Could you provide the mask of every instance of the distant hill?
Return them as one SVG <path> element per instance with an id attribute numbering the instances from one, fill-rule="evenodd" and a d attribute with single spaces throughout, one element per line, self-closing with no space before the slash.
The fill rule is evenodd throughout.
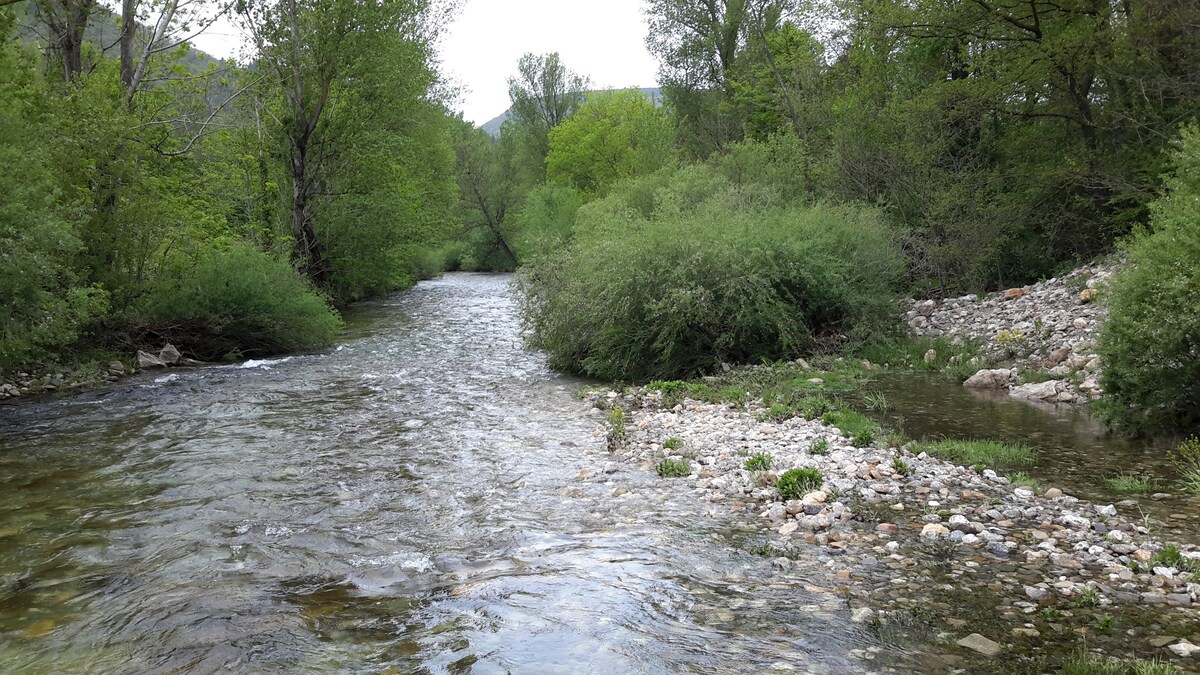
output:
<path id="1" fill-rule="evenodd" d="M 509 109 L 479 127 L 494 138 L 499 137 L 502 123 L 511 117 L 511 109 Z M 662 97 L 661 88 L 655 87 L 653 88 L 640 88 L 638 89 L 657 105 L 661 105 Z M 622 91 L 629 88 L 617 88 L 619 89 L 597 90 L 598 91 Z M 590 93 L 598 93 L 596 92 L 587 92 Z"/>

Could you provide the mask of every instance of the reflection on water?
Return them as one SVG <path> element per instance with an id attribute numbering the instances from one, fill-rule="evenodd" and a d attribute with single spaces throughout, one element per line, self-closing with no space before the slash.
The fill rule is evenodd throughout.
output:
<path id="1" fill-rule="evenodd" d="M 869 642 L 847 622 L 847 609 L 834 593 L 803 585 L 803 569 L 785 579 L 774 575 L 767 561 L 731 547 L 744 521 L 640 469 L 611 464 L 592 433 L 599 418 L 570 395 L 579 383 L 548 372 L 541 357 L 522 349 L 506 276 L 452 275 L 354 311 L 346 343 L 326 353 L 133 378 L 101 392 L 0 408 L 0 662 L 6 671 L 47 672 L 377 671 L 406 672 L 741 672 L 774 665 L 804 672 L 860 672 L 845 652 Z M 630 494 L 614 499 L 615 485 L 630 487 Z"/>
<path id="2" fill-rule="evenodd" d="M 893 408 L 879 416 L 882 423 L 902 428 L 909 438 L 983 438 L 1025 443 L 1037 451 L 1037 464 L 1026 472 L 1045 486 L 1056 486 L 1077 497 L 1107 503 L 1133 498 L 1139 503 L 1124 510 L 1135 517 L 1144 514 L 1151 519 L 1156 534 L 1187 541 L 1200 541 L 1200 500 L 1176 489 L 1178 475 L 1169 454 L 1172 444 L 1169 440 L 1152 442 L 1121 439 L 1107 434 L 1104 425 L 1078 410 L 1067 406 L 1036 405 L 1016 400 L 1003 393 L 974 391 L 932 375 L 882 375 L 873 381 L 870 388 L 884 393 Z M 1156 478 L 1156 491 L 1171 494 L 1169 498 L 1151 499 L 1150 495 L 1123 495 L 1108 491 L 1103 480 L 1125 473 L 1147 474 Z"/>

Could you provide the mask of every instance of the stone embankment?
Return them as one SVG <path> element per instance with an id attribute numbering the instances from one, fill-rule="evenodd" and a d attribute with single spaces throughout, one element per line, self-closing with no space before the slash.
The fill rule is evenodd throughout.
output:
<path id="1" fill-rule="evenodd" d="M 197 366 L 206 364 L 182 356 L 174 346 L 168 343 L 156 355 L 138 350 L 135 363 L 127 364 L 120 360 L 114 360 L 105 366 L 101 364 L 87 364 L 76 369 L 56 368 L 43 368 L 39 371 L 21 371 L 14 373 L 0 384 L 0 400 L 40 394 L 52 394 L 59 391 L 78 389 L 114 382 L 121 378 L 147 368 L 163 368 L 173 366 Z"/>
<path id="2" fill-rule="evenodd" d="M 1106 310 L 1101 298 L 1103 282 L 1117 267 L 1116 262 L 1085 266 L 1062 276 L 1027 286 L 981 296 L 975 295 L 939 300 L 911 301 L 907 317 L 910 332 L 917 336 L 968 340 L 981 347 L 977 363 L 981 370 L 964 384 L 969 387 L 985 389 L 1007 389 L 1012 396 L 1029 400 L 1071 404 L 1097 399 L 1102 395 L 1099 360 L 1095 350 L 1097 335 Z"/>
<path id="3" fill-rule="evenodd" d="M 772 558 L 782 574 L 801 561 L 818 561 L 832 585 L 845 588 L 854 621 L 886 623 L 889 612 L 947 607 L 938 640 L 988 655 L 1039 647 L 1050 638 L 1069 641 L 1098 630 L 1090 622 L 1114 622 L 1107 612 L 1154 610 L 1155 618 L 1145 629 L 1124 621 L 1119 639 L 1136 642 L 1136 653 L 1192 659 L 1200 649 L 1194 627 L 1200 624 L 1200 551 L 1193 546 L 1168 547 L 1134 514 L 1112 505 L 1083 502 L 1057 489 L 1018 487 L 992 470 L 977 471 L 905 448 L 855 447 L 836 428 L 798 417 L 779 423 L 762 420 L 761 404 L 740 408 L 689 400 L 671 409 L 661 409 L 659 392 L 640 390 L 622 395 L 615 392 L 591 394 L 597 407 L 624 409 L 626 435 L 613 452 L 652 471 L 663 458 L 688 461 L 691 473 L 679 486 L 759 522 L 767 542 L 759 552 Z M 820 470 L 824 482 L 800 498 L 784 501 L 773 483 L 784 470 L 809 467 Z M 981 604 L 980 620 L 952 618 L 955 611 Z M 769 454 L 767 470 L 746 470 L 747 458 Z"/>

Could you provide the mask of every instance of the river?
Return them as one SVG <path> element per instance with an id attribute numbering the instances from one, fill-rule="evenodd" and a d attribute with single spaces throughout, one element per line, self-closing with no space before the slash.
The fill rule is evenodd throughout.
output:
<path id="1" fill-rule="evenodd" d="M 807 672 L 863 672 L 861 657 L 889 658 L 857 624 L 835 590 L 806 584 L 801 561 L 785 579 L 775 574 L 770 561 L 739 546 L 758 526 L 641 467 L 613 463 L 595 432 L 602 418 L 573 395 L 582 382 L 550 372 L 539 354 L 523 349 L 507 276 L 454 274 L 354 309 L 344 343 L 328 352 L 169 373 L 146 373 L 91 393 L 0 408 L 0 664 L 5 672 L 219 672 L 613 673 L 738 672 L 773 669 Z"/>

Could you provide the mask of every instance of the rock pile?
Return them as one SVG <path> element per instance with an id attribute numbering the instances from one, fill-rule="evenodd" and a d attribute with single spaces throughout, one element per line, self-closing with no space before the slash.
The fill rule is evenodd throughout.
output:
<path id="1" fill-rule="evenodd" d="M 932 590 L 917 583 L 903 585 L 921 564 L 916 560 L 933 549 L 947 562 L 947 577 L 978 582 L 999 593 L 1008 593 L 1011 612 L 1024 616 L 1048 607 L 1080 607 L 1079 600 L 1102 607 L 1159 605 L 1184 614 L 1181 620 L 1192 622 L 1200 617 L 1200 551 L 1193 546 L 1169 548 L 1134 518 L 1122 516 L 1115 505 L 1086 503 L 1055 488 L 1037 491 L 1015 485 L 992 470 L 977 471 L 904 448 L 855 447 L 835 428 L 797 417 L 781 423 L 761 421 L 761 407 L 753 404 L 746 410 L 688 400 L 670 410 L 659 409 L 659 393 L 643 391 L 590 395 L 597 406 L 625 408 L 628 440 L 613 452 L 650 470 L 664 459 L 688 461 L 692 472 L 685 480 L 702 498 L 758 519 L 772 538 L 778 566 L 787 568 L 791 557 L 813 558 L 824 562 L 835 582 L 869 581 L 873 573 L 880 573 L 879 588 L 915 599 Z M 794 468 L 816 468 L 824 481 L 799 499 L 782 500 L 773 484 L 783 471 Z M 746 459 L 768 454 L 767 470 L 747 470 Z M 1024 636 L 1038 632 L 1026 626 Z"/>
<path id="2" fill-rule="evenodd" d="M 1028 286 L 981 296 L 973 295 L 941 300 L 911 301 L 907 317 L 909 329 L 916 336 L 945 337 L 969 340 L 980 345 L 979 365 L 1006 364 L 1006 368 L 983 368 L 965 383 L 969 387 L 1008 390 L 1013 396 L 1029 400 L 1063 403 L 1085 402 L 1102 396 L 1099 359 L 1094 351 L 1097 334 L 1106 310 L 1100 299 L 1102 283 L 1116 268 L 1116 262 L 1081 267 L 1065 275 Z"/>

